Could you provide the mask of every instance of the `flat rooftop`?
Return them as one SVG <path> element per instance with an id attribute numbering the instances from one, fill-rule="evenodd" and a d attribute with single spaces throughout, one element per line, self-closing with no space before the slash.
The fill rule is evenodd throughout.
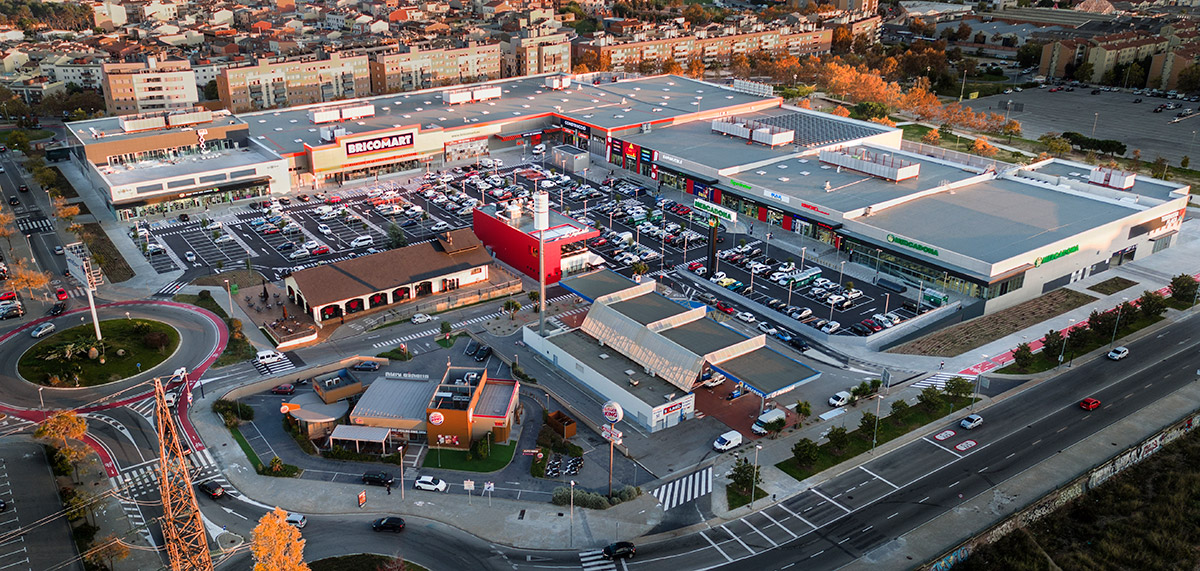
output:
<path id="1" fill-rule="evenodd" d="M 652 407 L 658 406 L 666 402 L 668 394 L 676 398 L 682 393 L 681 389 L 658 377 L 645 374 L 643 367 L 611 348 L 599 346 L 596 339 L 576 329 L 565 333 L 549 337 L 548 341 L 561 348 L 592 369 L 616 383 L 624 385 L 625 390 Z M 628 382 L 631 378 L 638 381 L 638 385 L 630 386 Z M 628 375 L 625 371 L 633 371 L 634 375 Z M 608 358 L 600 358 L 601 353 Z"/>
<path id="2" fill-rule="evenodd" d="M 194 132 L 198 129 L 204 129 L 208 127 L 244 124 L 243 120 L 231 115 L 216 115 L 210 121 L 170 127 L 129 132 L 125 132 L 121 126 L 119 116 L 105 117 L 68 123 L 68 128 L 85 146 L 94 143 L 104 143 L 172 133 Z M 99 138 L 93 138 L 90 128 L 103 135 Z"/>
<path id="3" fill-rule="evenodd" d="M 736 174 L 730 177 L 759 189 L 769 189 L 786 196 L 840 212 L 846 212 L 913 194 L 951 182 L 973 177 L 978 174 L 962 167 L 949 165 L 918 155 L 903 153 L 896 149 L 881 147 L 863 146 L 873 153 L 885 153 L 903 157 L 907 161 L 921 164 L 920 173 L 917 177 L 895 182 L 823 163 L 815 156 L 789 159 Z M 757 200 L 770 202 L 774 199 L 762 197 L 760 192 L 755 192 Z M 800 206 L 787 203 L 788 208 L 795 209 Z M 832 190 L 825 191 L 826 181 Z M 859 146 L 847 148 L 848 153 Z"/>
<path id="4" fill-rule="evenodd" d="M 505 417 L 509 411 L 509 404 L 513 402 L 514 393 L 518 390 L 515 381 L 494 379 L 489 378 L 478 399 L 473 414 L 492 417 Z"/>
<path id="5" fill-rule="evenodd" d="M 548 219 L 549 227 L 546 231 L 546 242 L 571 238 L 582 233 L 593 231 L 587 225 L 573 218 L 564 215 L 550 208 L 548 212 Z M 507 217 L 513 212 L 503 205 L 493 203 L 478 207 L 480 211 L 489 216 L 505 221 L 511 220 L 516 229 L 535 237 L 539 234 L 534 225 L 534 218 L 530 208 L 521 208 L 517 217 L 511 218 Z M 506 216 L 499 216 L 501 212 Z"/>
<path id="6" fill-rule="evenodd" d="M 1176 198 L 1170 194 L 1174 191 L 1183 189 L 1188 186 L 1152 178 L 1138 173 L 1134 180 L 1134 185 L 1129 189 L 1124 191 L 1158 200 L 1167 201 Z M 1028 169 L 1039 173 L 1068 178 L 1081 182 L 1088 183 L 1092 166 L 1055 160 L 1037 168 Z M 1105 187 L 1097 185 L 1097 188 L 1103 188 L 1111 190 L 1119 190 Z"/>
<path id="7" fill-rule="evenodd" d="M 616 311 L 637 322 L 644 326 L 684 312 L 689 310 L 657 293 L 648 293 L 608 305 Z"/>
<path id="8" fill-rule="evenodd" d="M 436 381 L 421 381 L 388 379 L 380 378 L 369 384 L 351 413 L 352 416 L 423 421 L 431 394 L 437 386 Z"/>
<path id="9" fill-rule="evenodd" d="M 544 87 L 544 75 L 495 81 L 477 85 L 500 85 L 503 95 L 498 99 L 453 105 L 443 103 L 442 92 L 462 89 L 468 86 L 457 86 L 400 94 L 383 95 L 351 100 L 240 114 L 239 118 L 249 125 L 251 135 L 274 151 L 282 154 L 303 152 L 306 145 L 313 147 L 327 144 L 320 140 L 319 125 L 312 124 L 308 117 L 308 109 L 352 106 L 356 103 L 370 103 L 375 105 L 375 116 L 330 124 L 345 128 L 350 135 L 411 126 L 420 126 L 423 130 L 469 128 L 488 123 L 522 121 L 554 112 L 595 127 L 610 129 L 632 127 L 645 123 L 672 119 L 721 108 L 771 99 L 735 92 L 724 87 L 678 76 L 657 76 L 597 84 L 573 84 L 567 89 L 557 91 Z M 549 124 L 554 120 L 542 119 Z"/>
<path id="10" fill-rule="evenodd" d="M 769 397 L 786 392 L 803 383 L 814 380 L 820 376 L 819 372 L 799 362 L 789 358 L 767 347 L 762 347 L 741 356 L 713 365 L 714 368 L 764 393 Z"/>
<path id="11" fill-rule="evenodd" d="M 111 186 L 122 186 L 192 175 L 210 175 L 213 168 L 234 169 L 240 167 L 246 167 L 281 159 L 252 146 L 243 148 L 216 150 L 199 154 L 186 155 L 168 159 L 149 159 L 136 162 L 103 166 L 98 169 Z M 223 178 L 210 184 L 215 186 L 228 180 Z"/>
<path id="12" fill-rule="evenodd" d="M 938 248 L 956 252 L 989 263 L 997 263 L 1072 237 L 1095 227 L 1122 219 L 1134 213 L 1134 209 L 1109 202 L 1047 189 L 1006 179 L 997 179 L 947 192 L 943 192 L 880 211 L 859 220 L 870 225 Z"/>
<path id="13" fill-rule="evenodd" d="M 748 339 L 736 331 L 718 323 L 713 319 L 706 317 L 664 330 L 659 333 L 664 337 L 702 356 Z"/>
<path id="14" fill-rule="evenodd" d="M 608 269 L 604 269 L 571 277 L 560 281 L 560 285 L 589 302 L 593 302 L 597 298 L 630 288 L 638 284 L 619 274 Z"/>

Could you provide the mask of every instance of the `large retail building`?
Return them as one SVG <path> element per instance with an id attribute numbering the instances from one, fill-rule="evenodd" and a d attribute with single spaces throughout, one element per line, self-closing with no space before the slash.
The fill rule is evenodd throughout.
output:
<path id="1" fill-rule="evenodd" d="M 202 200 L 306 190 L 315 182 L 353 180 L 423 167 L 432 169 L 513 146 L 543 142 L 569 144 L 592 153 L 592 169 L 634 173 L 727 208 L 743 220 L 804 235 L 922 289 L 926 287 L 987 301 L 972 305 L 972 311 L 995 310 L 1169 246 L 1186 209 L 1188 186 L 1056 159 L 1027 165 L 1015 165 L 902 142 L 900 130 L 784 105 L 763 86 L 744 82 L 723 86 L 676 76 L 632 77 L 610 74 L 571 76 L 555 74 L 243 114 L 201 117 L 198 112 L 95 120 L 69 124 L 78 156 L 121 217 L 192 205 Z"/>

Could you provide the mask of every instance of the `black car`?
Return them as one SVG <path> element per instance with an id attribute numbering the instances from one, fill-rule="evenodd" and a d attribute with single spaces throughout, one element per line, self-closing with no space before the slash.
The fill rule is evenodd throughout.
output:
<path id="1" fill-rule="evenodd" d="M 482 345 L 472 340 L 468 345 L 465 351 L 465 355 L 469 356 L 473 356 L 477 354 Z"/>
<path id="2" fill-rule="evenodd" d="M 394 479 L 390 473 L 386 472 L 367 472 L 362 475 L 362 481 L 364 484 L 368 484 L 380 486 L 389 486 L 394 484 Z"/>
<path id="3" fill-rule="evenodd" d="M 379 362 L 369 361 L 363 361 L 352 366 L 351 369 L 355 371 L 377 371 L 380 367 Z"/>
<path id="4" fill-rule="evenodd" d="M 291 203 L 291 199 L 286 197 L 281 197 L 277 199 L 282 205 L 290 205 Z"/>
<path id="5" fill-rule="evenodd" d="M 179 221 L 183 222 L 187 222 L 190 221 L 190 216 L 186 213 L 180 213 L 178 216 Z"/>
<path id="6" fill-rule="evenodd" d="M 66 302 L 58 302 L 50 309 L 49 314 L 55 316 L 62 314 L 66 308 Z"/>
<path id="7" fill-rule="evenodd" d="M 373 522 L 372 525 L 373 530 L 377 532 L 386 531 L 399 532 L 403 530 L 405 526 L 405 522 L 403 518 L 396 516 L 390 516 L 381 518 Z"/>
<path id="8" fill-rule="evenodd" d="M 856 323 L 850 326 L 850 330 L 855 334 L 861 336 L 869 336 L 872 332 L 870 329 L 861 323 Z"/>
<path id="9" fill-rule="evenodd" d="M 604 548 L 601 555 L 606 559 L 629 559 L 633 558 L 636 552 L 636 548 L 633 543 L 626 541 L 621 541 L 609 545 Z"/>
<path id="10" fill-rule="evenodd" d="M 301 202 L 307 202 L 312 198 L 307 194 L 302 194 L 297 197 Z"/>
<path id="11" fill-rule="evenodd" d="M 803 339 L 796 335 L 793 335 L 791 339 L 788 343 L 794 348 L 800 351 L 807 351 L 810 347 L 808 343 Z"/>
<path id="12" fill-rule="evenodd" d="M 10 205 L 15 206 L 20 204 L 20 200 L 15 196 L 11 196 L 8 201 Z"/>
<path id="13" fill-rule="evenodd" d="M 224 496 L 225 492 L 220 485 L 212 481 L 209 481 L 198 484 L 199 490 L 212 499 L 216 499 Z"/>
<path id="14" fill-rule="evenodd" d="M 295 246 L 294 242 L 288 241 L 290 242 L 285 242 L 277 246 L 276 249 L 280 251 L 289 250 L 293 249 Z"/>
<path id="15" fill-rule="evenodd" d="M 11 306 L 4 309 L 2 313 L 0 313 L 0 320 L 4 320 L 21 317 L 25 313 L 23 308 L 18 306 Z"/>
<path id="16" fill-rule="evenodd" d="M 480 362 L 487 360 L 490 356 L 492 352 L 492 348 L 489 346 L 482 346 L 476 353 L 475 357 L 475 361 Z"/>

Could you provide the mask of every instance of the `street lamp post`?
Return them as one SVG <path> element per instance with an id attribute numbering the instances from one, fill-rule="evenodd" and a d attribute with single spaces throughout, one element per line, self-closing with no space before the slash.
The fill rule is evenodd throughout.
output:
<path id="1" fill-rule="evenodd" d="M 875 398 L 877 402 L 877 407 L 875 415 L 875 423 L 873 435 L 872 446 L 871 453 L 873 454 L 877 443 L 877 439 L 879 418 L 880 408 L 881 402 L 883 398 L 882 395 L 875 394 Z"/>
<path id="2" fill-rule="evenodd" d="M 758 456 L 759 452 L 762 448 L 762 444 L 755 444 L 755 458 L 754 477 L 752 481 L 752 497 L 750 505 L 751 509 L 753 509 L 754 502 L 756 498 L 759 464 L 758 463 Z"/>
<path id="3" fill-rule="evenodd" d="M 1070 332 L 1073 325 L 1076 319 L 1070 319 L 1070 324 L 1066 330 L 1067 331 L 1067 335 L 1062 336 L 1062 345 L 1060 350 L 1060 354 L 1058 358 L 1058 363 L 1055 368 L 1056 369 L 1059 367 L 1064 359 L 1065 349 Z"/>
<path id="4" fill-rule="evenodd" d="M 975 385 L 971 403 L 969 410 L 973 411 L 975 403 L 977 399 L 978 391 L 983 371 L 981 370 L 979 374 L 977 374 L 975 381 Z M 982 354 L 985 363 L 989 361 L 989 356 L 985 354 Z"/>
<path id="5" fill-rule="evenodd" d="M 1095 113 L 1094 114 L 1094 123 L 1092 131 L 1092 136 L 1094 139 L 1096 130 L 1098 123 L 1098 117 L 1099 113 L 1097 112 Z"/>
<path id="6" fill-rule="evenodd" d="M 885 293 L 885 302 L 884 315 L 886 316 L 890 302 L 890 293 Z"/>
<path id="7" fill-rule="evenodd" d="M 1110 351 L 1111 351 L 1115 342 L 1115 337 L 1119 328 L 1119 324 L 1123 307 L 1128 301 L 1128 297 L 1122 297 L 1122 304 L 1118 308 L 1118 314 L 1114 325 L 1114 329 L 1112 337 L 1110 341 Z"/>
<path id="8" fill-rule="evenodd" d="M 569 547 L 573 547 L 573 502 L 575 482 L 576 481 L 572 480 L 570 482 L 571 491 L 570 504 L 570 530 Z"/>
<path id="9" fill-rule="evenodd" d="M 233 316 L 233 311 L 232 298 L 231 287 L 228 279 L 225 279 L 224 282 L 227 290 L 229 310 L 229 314 L 232 319 Z"/>
<path id="10" fill-rule="evenodd" d="M 39 386 L 38 389 L 40 408 L 43 412 L 44 414 L 45 409 L 43 396 L 42 392 L 44 388 L 43 386 Z"/>
<path id="11" fill-rule="evenodd" d="M 846 261 L 840 261 L 840 270 L 838 284 L 840 287 L 842 284 L 842 280 L 844 276 L 844 268 Z M 834 304 L 830 303 L 830 315 L 829 320 L 832 321 L 833 319 L 834 308 Z"/>

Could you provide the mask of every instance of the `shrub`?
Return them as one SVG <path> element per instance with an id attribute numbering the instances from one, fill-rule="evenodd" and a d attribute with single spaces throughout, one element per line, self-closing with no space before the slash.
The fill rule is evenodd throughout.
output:
<path id="1" fill-rule="evenodd" d="M 610 505 L 608 498 L 600 494 L 585 491 L 577 487 L 574 490 L 574 506 L 584 508 L 600 510 L 607 509 Z M 572 504 L 572 489 L 569 487 L 558 487 L 553 491 L 551 500 L 553 504 L 561 506 Z"/>
<path id="2" fill-rule="evenodd" d="M 143 344 L 148 348 L 154 350 L 161 350 L 169 344 L 169 338 L 166 333 L 160 331 L 156 331 L 145 334 L 143 338 Z"/>
<path id="3" fill-rule="evenodd" d="M 150 332 L 151 328 L 149 323 L 141 320 L 137 320 L 132 325 L 131 329 L 135 334 L 144 335 Z"/>
<path id="4" fill-rule="evenodd" d="M 212 295 L 210 291 L 205 289 L 199 291 L 198 297 L 199 301 L 210 300 L 212 299 Z"/>
<path id="5" fill-rule="evenodd" d="M 45 447 L 47 457 L 50 458 L 52 470 L 55 476 L 67 476 L 72 474 L 73 472 L 69 459 L 58 450 L 60 449 L 50 446 Z"/>
<path id="6" fill-rule="evenodd" d="M 899 419 L 907 413 L 909 409 L 908 403 L 902 399 L 893 402 L 890 409 L 892 417 Z"/>
<path id="7" fill-rule="evenodd" d="M 225 399 L 219 399 L 212 404 L 212 411 L 223 418 L 226 426 L 230 428 L 235 427 L 242 421 L 254 420 L 254 412 L 253 408 L 246 404 Z"/>

